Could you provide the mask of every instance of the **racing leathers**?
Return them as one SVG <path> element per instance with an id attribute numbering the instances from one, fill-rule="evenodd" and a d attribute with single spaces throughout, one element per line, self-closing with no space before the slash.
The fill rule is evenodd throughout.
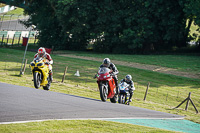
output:
<path id="1" fill-rule="evenodd" d="M 116 93 L 117 95 L 119 91 L 118 90 L 118 80 L 117 75 L 119 72 L 116 67 L 113 63 L 109 63 L 111 64 L 107 67 L 111 70 L 112 70 L 112 73 L 111 73 L 113 77 L 114 81 L 115 79 L 116 89 Z M 103 65 L 104 64 L 100 65 L 100 69 L 102 67 L 106 67 Z"/>
<path id="2" fill-rule="evenodd" d="M 120 83 L 125 82 L 128 84 L 129 84 L 129 91 L 130 95 L 129 100 L 130 102 L 133 95 L 133 91 L 135 90 L 134 83 L 131 79 L 129 82 L 124 79 L 123 78 L 120 82 Z"/>
<path id="3" fill-rule="evenodd" d="M 49 61 L 44 63 L 47 65 L 48 65 L 49 69 L 49 76 L 52 83 L 53 77 L 52 73 L 53 75 L 53 73 L 51 64 L 52 66 L 53 62 L 53 61 L 51 57 L 48 53 L 46 53 L 42 56 L 48 60 Z M 36 53 L 34 57 L 35 60 L 37 57 L 40 57 L 38 53 Z M 50 65 L 49 66 L 49 64 L 50 64 Z"/>

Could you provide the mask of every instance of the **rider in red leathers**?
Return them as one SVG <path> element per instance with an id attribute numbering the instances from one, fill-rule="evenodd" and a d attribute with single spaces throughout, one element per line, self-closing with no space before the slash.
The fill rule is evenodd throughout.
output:
<path id="1" fill-rule="evenodd" d="M 41 47 L 38 49 L 38 53 L 35 54 L 34 59 L 38 57 L 42 57 L 46 58 L 49 62 L 45 62 L 46 66 L 47 64 L 49 68 L 49 74 L 50 80 L 52 83 L 53 77 L 52 72 L 53 74 L 52 70 L 52 66 L 51 66 L 53 63 L 53 61 L 50 55 L 50 54 L 47 53 L 45 49 L 46 48 Z"/>

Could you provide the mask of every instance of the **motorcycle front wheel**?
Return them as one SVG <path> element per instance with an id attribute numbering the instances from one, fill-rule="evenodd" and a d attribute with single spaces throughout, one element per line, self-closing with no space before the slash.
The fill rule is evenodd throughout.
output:
<path id="1" fill-rule="evenodd" d="M 106 94 L 107 90 L 106 86 L 102 85 L 99 85 L 100 95 L 102 101 L 105 102 L 107 99 L 107 92 Z"/>
<path id="2" fill-rule="evenodd" d="M 123 95 L 121 94 L 120 93 L 118 103 L 123 104 Z"/>
<path id="3" fill-rule="evenodd" d="M 34 72 L 33 76 L 34 78 L 34 85 L 37 90 L 40 86 L 40 76 L 38 72 Z"/>

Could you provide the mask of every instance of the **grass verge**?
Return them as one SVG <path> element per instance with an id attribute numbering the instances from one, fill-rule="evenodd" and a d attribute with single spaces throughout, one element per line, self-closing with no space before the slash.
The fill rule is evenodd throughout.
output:
<path id="1" fill-rule="evenodd" d="M 32 133 L 32 132 L 36 133 L 41 132 L 65 132 L 76 133 L 85 132 L 89 133 L 93 132 L 98 133 L 107 133 L 114 132 L 116 133 L 121 132 L 125 133 L 136 132 L 165 132 L 163 133 L 173 132 L 171 131 L 154 128 L 147 127 L 134 125 L 130 124 L 125 124 L 121 123 L 96 120 L 66 120 L 68 121 L 63 120 L 59 121 L 55 120 L 53 121 L 35 122 L 19 124 L 0 125 L 0 131 L 5 132 L 3 133 L 13 132 L 18 133 L 18 132 L 22 133 L 23 132 L 27 132 Z"/>
<path id="2" fill-rule="evenodd" d="M 69 54 L 73 54 L 79 56 L 83 56 L 92 57 L 103 58 L 101 59 L 108 57 L 112 60 L 114 60 L 130 62 L 138 63 L 152 65 L 161 66 L 163 67 L 174 68 L 181 71 L 185 71 L 195 73 L 199 73 L 200 75 L 200 63 L 199 56 L 192 55 L 188 56 L 184 55 L 131 55 L 113 54 L 99 54 L 86 52 L 66 51 L 56 51 L 53 53 Z"/>

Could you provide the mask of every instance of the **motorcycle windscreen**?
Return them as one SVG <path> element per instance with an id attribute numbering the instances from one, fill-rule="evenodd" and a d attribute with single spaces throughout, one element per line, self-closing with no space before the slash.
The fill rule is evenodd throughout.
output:
<path id="1" fill-rule="evenodd" d="M 38 57 L 33 60 L 36 62 L 36 63 L 41 61 L 42 60 L 44 59 L 42 57 Z"/>
<path id="2" fill-rule="evenodd" d="M 120 93 L 126 93 L 127 89 L 128 91 L 128 86 L 129 86 L 126 82 L 122 82 L 119 86 Z"/>
<path id="3" fill-rule="evenodd" d="M 103 74 L 111 72 L 110 71 L 110 69 L 106 67 L 101 67 L 98 72 L 99 74 Z"/>

